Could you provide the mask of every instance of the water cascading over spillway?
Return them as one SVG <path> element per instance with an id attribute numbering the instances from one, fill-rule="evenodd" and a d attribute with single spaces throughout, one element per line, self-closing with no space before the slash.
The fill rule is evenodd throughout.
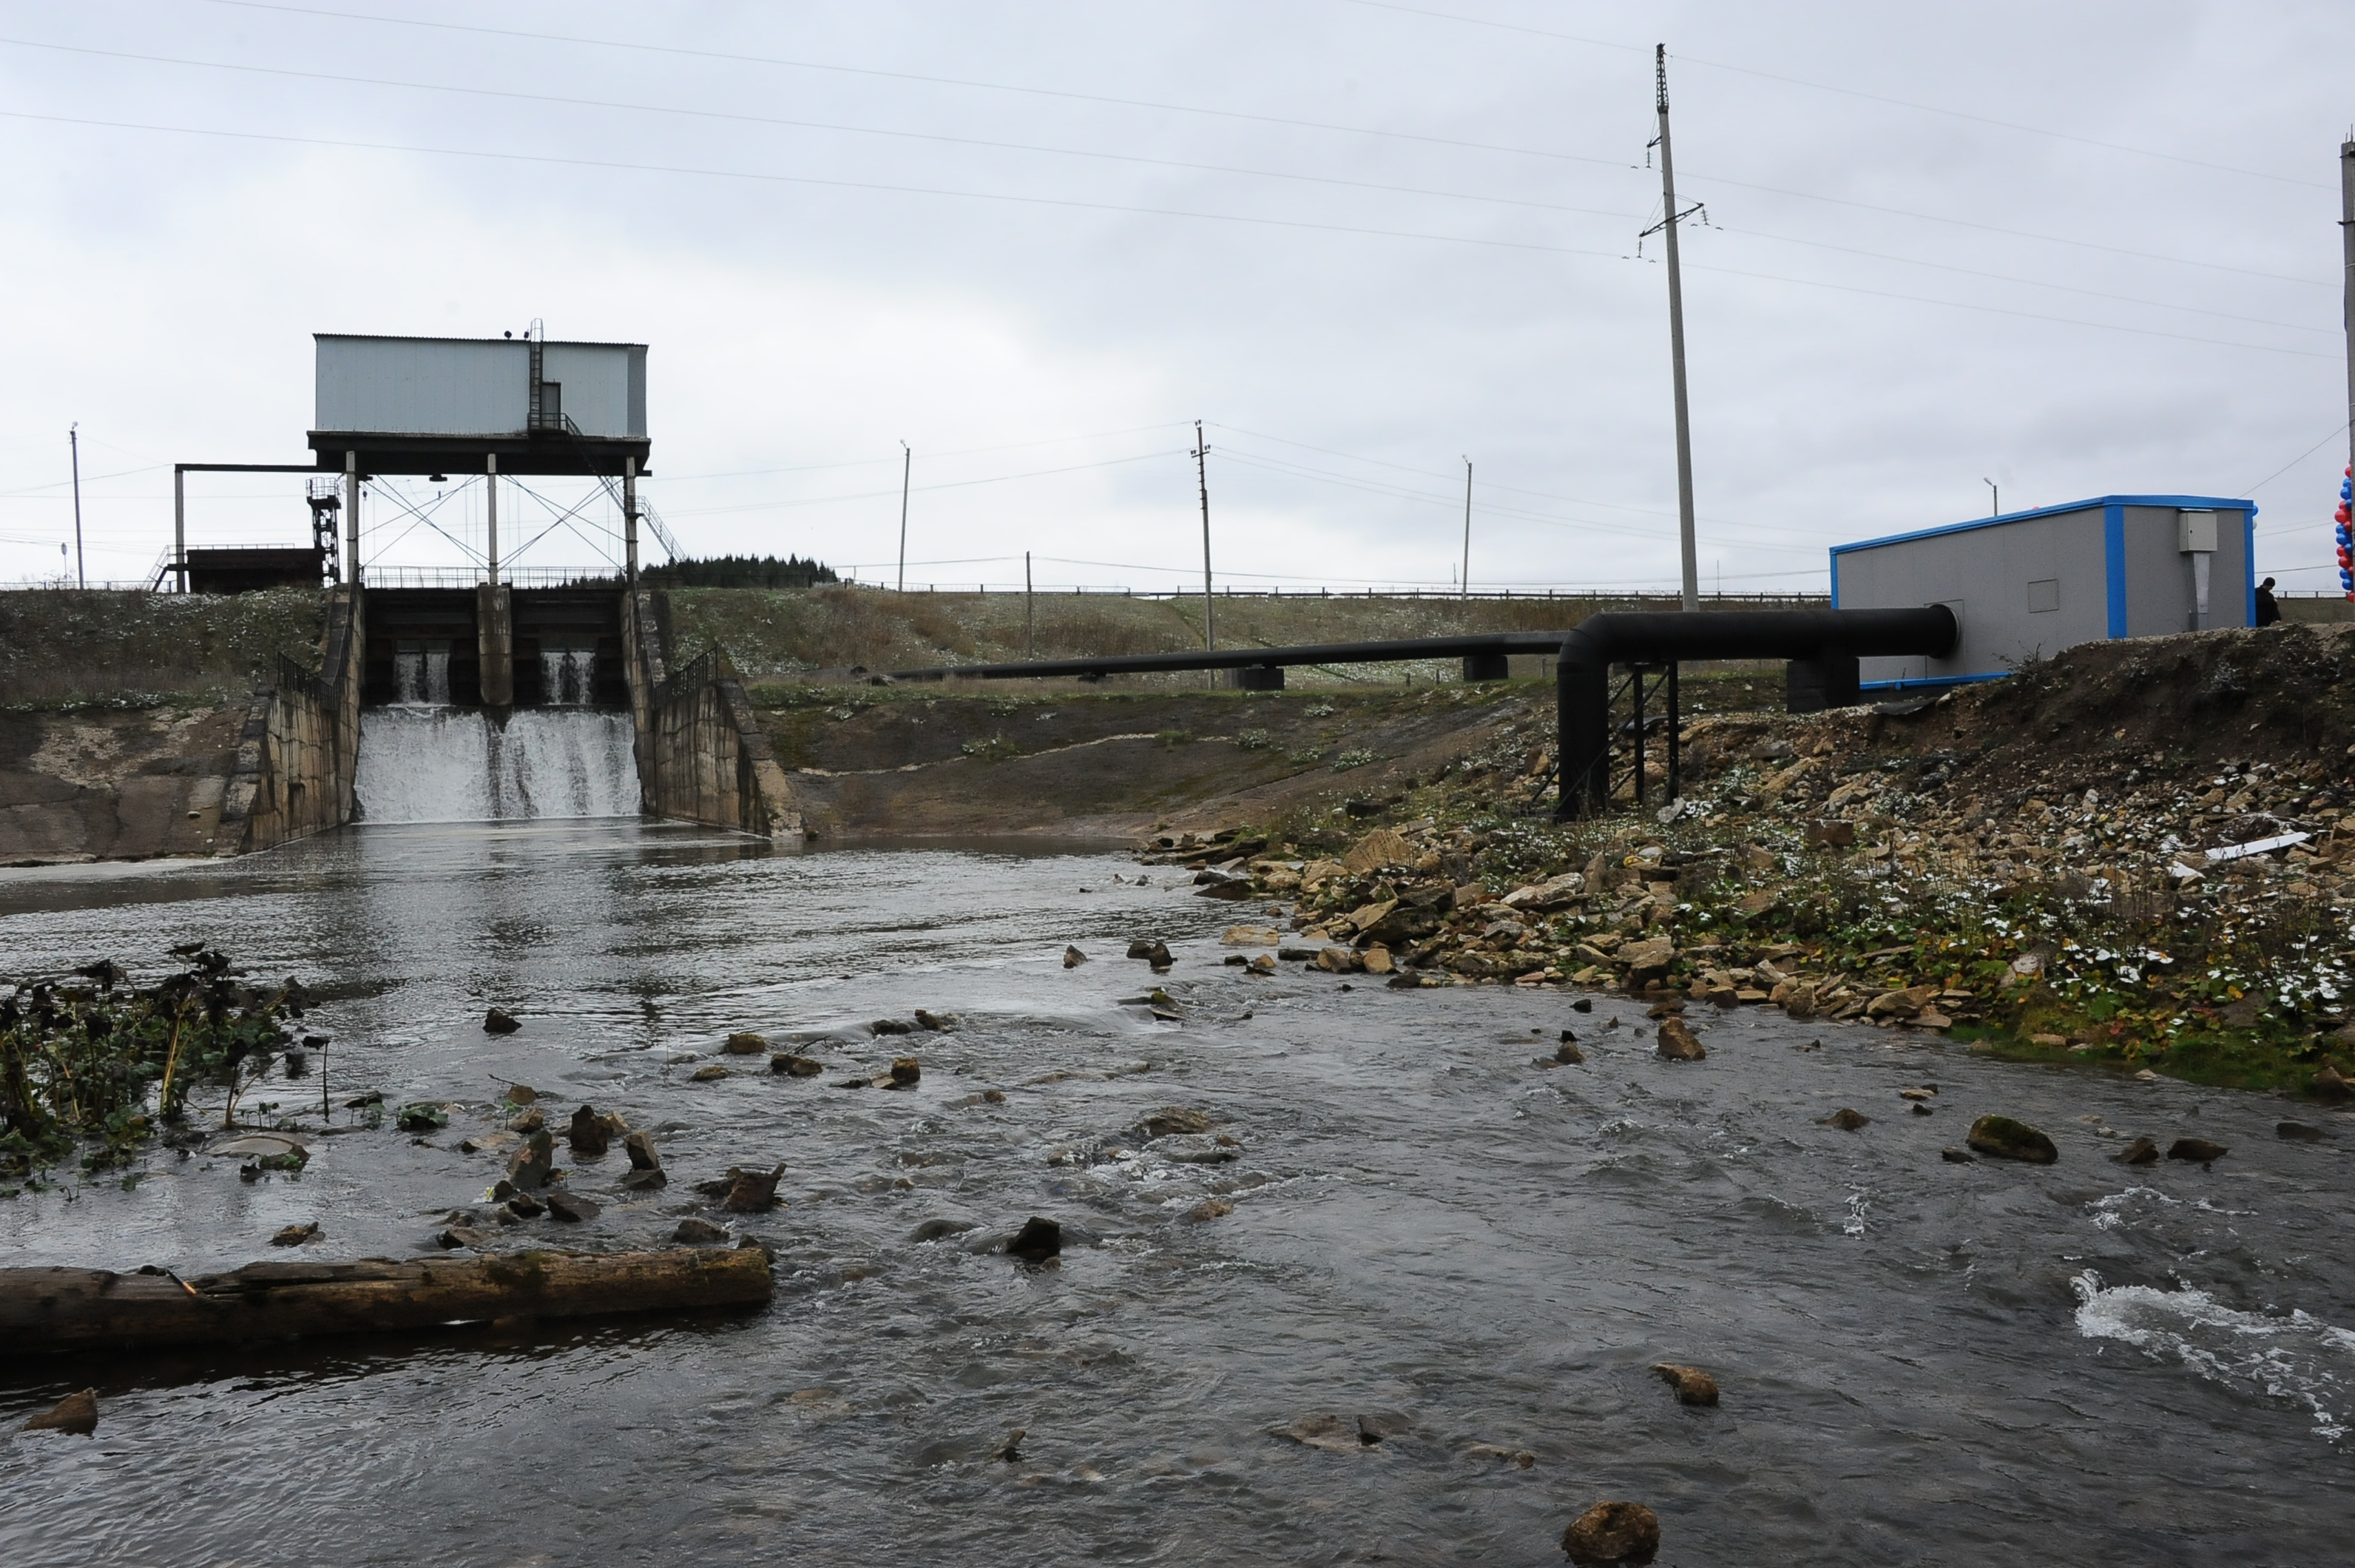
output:
<path id="1" fill-rule="evenodd" d="M 450 700 L 449 664 L 451 656 L 447 643 L 435 643 L 420 645 L 402 645 L 395 654 L 394 666 L 399 701 L 405 705 L 447 704 Z"/>
<path id="2" fill-rule="evenodd" d="M 501 725 L 479 710 L 432 705 L 400 705 L 367 709 L 363 714 L 355 784 L 360 821 L 375 824 L 638 816 L 642 805 L 630 714 L 605 710 L 518 709 Z"/>
<path id="3" fill-rule="evenodd" d="M 550 706 L 577 707 L 591 702 L 594 670 L 593 652 L 586 648 L 544 645 L 541 654 L 544 701 Z"/>

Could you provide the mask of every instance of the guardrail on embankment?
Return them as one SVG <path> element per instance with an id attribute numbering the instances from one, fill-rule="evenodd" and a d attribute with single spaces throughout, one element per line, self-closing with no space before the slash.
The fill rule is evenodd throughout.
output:
<path id="1" fill-rule="evenodd" d="M 804 815 L 738 676 L 719 649 L 708 649 L 677 667 L 670 660 L 665 602 L 659 590 L 625 590 L 623 618 L 643 807 L 650 815 L 725 827 L 769 837 L 803 836 Z"/>

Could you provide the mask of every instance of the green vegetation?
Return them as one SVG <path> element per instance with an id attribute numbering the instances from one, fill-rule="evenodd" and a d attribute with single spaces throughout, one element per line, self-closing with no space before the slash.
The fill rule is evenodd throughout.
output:
<path id="1" fill-rule="evenodd" d="M 814 560 L 805 560 L 795 555 L 781 560 L 773 557 L 729 556 L 677 560 L 642 570 L 641 581 L 653 588 L 700 587 L 704 588 L 805 589 L 839 581 L 833 570 Z"/>
<path id="2" fill-rule="evenodd" d="M 0 1178 L 23 1179 L 88 1144 L 81 1168 L 90 1173 L 128 1164 L 159 1120 L 168 1125 L 185 1122 L 192 1092 L 201 1083 L 224 1090 L 223 1126 L 234 1125 L 237 1103 L 291 1039 L 285 1021 L 302 1017 L 308 999 L 298 981 L 259 987 L 243 984 L 223 954 L 195 946 L 175 952 L 186 966 L 149 987 L 132 987 L 123 969 L 105 960 L 76 971 L 69 980 L 21 981 L 0 1005 Z"/>

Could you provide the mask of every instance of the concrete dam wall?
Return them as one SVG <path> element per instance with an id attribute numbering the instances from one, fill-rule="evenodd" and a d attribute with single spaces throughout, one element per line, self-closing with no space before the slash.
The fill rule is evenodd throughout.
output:
<path id="1" fill-rule="evenodd" d="M 624 626 L 645 810 L 649 815 L 727 827 L 771 837 L 799 837 L 805 831 L 803 811 L 739 677 L 718 649 L 708 650 L 679 669 L 670 667 L 667 603 L 661 593 L 639 590 L 629 597 Z"/>
<path id="2" fill-rule="evenodd" d="M 264 672 L 242 699 L 218 688 L 226 670 L 170 666 L 172 648 L 192 661 L 202 649 L 194 636 L 164 637 L 137 673 L 157 694 L 0 704 L 0 865 L 249 853 L 347 824 L 652 815 L 766 835 L 801 833 L 801 814 L 732 669 L 715 653 L 671 668 L 661 594 L 602 588 L 522 590 L 486 585 L 471 591 L 337 589 L 304 600 L 310 624 L 245 660 Z M 93 663 L 91 627 L 113 626 L 153 601 L 163 622 L 244 622 L 242 596 L 116 595 L 135 604 L 85 606 L 32 594 L 19 621 L 39 634 L 43 664 L 67 672 Z M 270 631 L 295 619 L 272 603 Z"/>

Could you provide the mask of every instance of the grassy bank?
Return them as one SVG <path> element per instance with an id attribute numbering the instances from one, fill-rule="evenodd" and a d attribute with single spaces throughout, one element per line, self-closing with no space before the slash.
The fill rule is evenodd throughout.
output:
<path id="1" fill-rule="evenodd" d="M 769 681 L 822 669 L 890 669 L 955 664 L 1188 651 L 1205 645 L 1201 600 L 1140 599 L 1113 594 L 1040 594 L 1028 603 L 1021 593 L 898 593 L 850 585 L 805 591 L 682 589 L 670 592 L 673 644 L 683 657 L 706 646 L 721 645 L 748 677 Z M 1290 596 L 1219 598 L 1214 608 L 1221 647 L 1269 646 L 1495 632 L 1564 630 L 1597 611 L 1673 607 L 1673 601 L 1581 599 L 1498 601 Z M 1455 661 L 1419 661 L 1411 665 L 1340 667 L 1290 671 L 1290 684 L 1384 685 L 1455 678 Z M 1167 684 L 1202 684 L 1201 675 L 1159 677 Z"/>
<path id="2" fill-rule="evenodd" d="M 314 590 L 284 589 L 258 593 L 219 596 L 67 590 L 0 591 L 0 704 L 58 709 L 85 702 L 140 708 L 171 700 L 215 701 L 243 697 L 281 654 L 308 667 L 316 667 L 325 598 Z"/>

